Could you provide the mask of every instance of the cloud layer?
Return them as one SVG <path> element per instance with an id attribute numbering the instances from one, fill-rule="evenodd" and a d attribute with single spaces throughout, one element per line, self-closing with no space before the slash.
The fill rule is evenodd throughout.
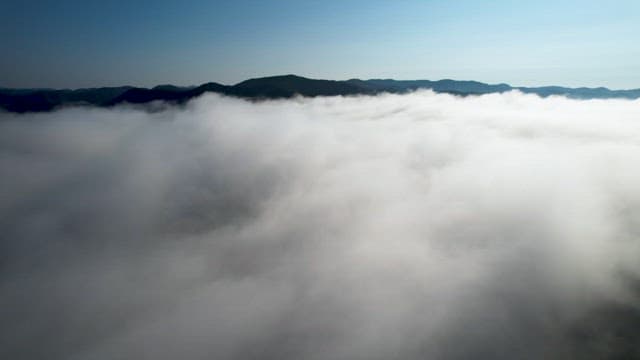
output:
<path id="1" fill-rule="evenodd" d="M 0 354 L 2 358 L 39 359 L 459 359 L 480 358 L 507 359 L 638 356 L 640 238 L 640 101 L 544 99 L 515 92 L 463 98 L 429 92 L 369 97 L 338 97 L 251 102 L 209 94 L 181 108 L 67 109 L 45 114 L 0 114 L 0 319 Z"/>

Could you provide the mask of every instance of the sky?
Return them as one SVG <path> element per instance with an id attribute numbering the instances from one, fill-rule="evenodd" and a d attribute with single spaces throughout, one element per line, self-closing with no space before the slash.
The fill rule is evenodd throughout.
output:
<path id="1" fill-rule="evenodd" d="M 223 1 L 94 1 L 90 0 L 38 1 L 3 0 L 0 4 L 0 33 L 3 39 L 0 73 L 0 87 L 81 87 L 126 85 L 151 86 L 160 84 L 193 85 L 210 81 L 231 84 L 250 78 L 291 73 L 312 78 L 341 79 L 357 78 L 436 79 L 448 78 L 525 86 L 561 85 L 566 86 L 604 86 L 616 89 L 640 88 L 640 4 L 637 0 L 617 1 L 447 1 L 399 1 L 363 0 L 341 1 L 245 0 Z"/>

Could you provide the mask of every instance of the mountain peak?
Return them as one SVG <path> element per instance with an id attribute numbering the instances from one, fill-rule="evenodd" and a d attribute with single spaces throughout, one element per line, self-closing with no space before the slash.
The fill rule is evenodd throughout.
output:
<path id="1" fill-rule="evenodd" d="M 211 82 L 195 87 L 183 87 L 166 84 L 150 88 L 119 87 L 66 90 L 44 89 L 12 89 L 0 88 L 0 109 L 13 112 L 49 111 L 61 106 L 74 106 L 79 104 L 99 106 L 108 106 L 124 103 L 140 104 L 155 101 L 162 101 L 181 104 L 201 95 L 210 92 L 231 96 L 253 99 L 263 99 L 286 98 L 294 96 L 309 96 L 371 95 L 384 92 L 393 93 L 402 93 L 422 89 L 429 89 L 433 91 L 464 96 L 497 93 L 514 90 L 545 96 L 557 95 L 581 99 L 608 98 L 618 98 L 635 99 L 640 98 L 640 89 L 622 90 L 610 90 L 604 87 L 594 88 L 569 88 L 556 86 L 536 87 L 513 87 L 505 83 L 490 84 L 469 80 L 464 81 L 448 79 L 434 81 L 428 80 L 410 80 L 376 79 L 363 80 L 355 78 L 344 81 L 313 79 L 291 74 L 249 79 L 231 86 Z"/>

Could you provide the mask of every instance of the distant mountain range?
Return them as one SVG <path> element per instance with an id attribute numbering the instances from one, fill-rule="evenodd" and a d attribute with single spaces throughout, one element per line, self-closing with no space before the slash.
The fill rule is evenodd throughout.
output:
<path id="1" fill-rule="evenodd" d="M 571 88 L 555 86 L 541 87 L 514 87 L 507 84 L 490 84 L 474 81 L 440 80 L 436 81 L 424 80 L 408 80 L 374 79 L 367 80 L 353 79 L 341 81 L 311 79 L 293 75 L 285 75 L 251 79 L 232 85 L 224 85 L 212 82 L 192 87 L 181 87 L 170 85 L 161 85 L 151 88 L 142 88 L 129 86 L 77 89 L 18 89 L 0 88 L 0 108 L 10 112 L 30 112 L 47 111 L 64 106 L 87 105 L 106 107 L 124 103 L 140 104 L 158 101 L 180 104 L 208 92 L 218 93 L 230 96 L 253 99 L 269 99 L 286 98 L 298 95 L 311 97 L 320 96 L 349 95 L 371 95 L 385 92 L 394 93 L 402 93 L 420 89 L 430 89 L 436 92 L 448 93 L 463 96 L 505 92 L 513 90 L 544 96 L 558 95 L 579 99 L 614 98 L 635 99 L 640 98 L 640 89 L 622 90 L 612 90 L 603 87 L 595 88 Z"/>

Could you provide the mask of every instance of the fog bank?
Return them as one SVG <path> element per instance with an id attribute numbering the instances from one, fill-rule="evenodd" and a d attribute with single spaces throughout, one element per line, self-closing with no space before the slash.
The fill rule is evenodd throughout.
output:
<path id="1" fill-rule="evenodd" d="M 640 314 L 638 297 L 640 266 L 640 100 L 577 100 L 512 93 L 459 97 L 425 91 L 402 95 L 312 98 L 255 102 L 207 94 L 182 108 L 71 108 L 43 114 L 0 114 L 0 344 L 1 359 L 441 359 L 640 358 Z"/>

